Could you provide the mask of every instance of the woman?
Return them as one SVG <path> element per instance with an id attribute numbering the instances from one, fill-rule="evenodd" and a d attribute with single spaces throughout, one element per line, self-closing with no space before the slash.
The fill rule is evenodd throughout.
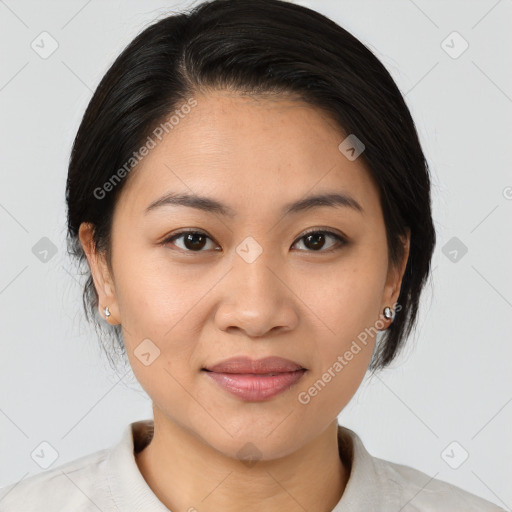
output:
<path id="1" fill-rule="evenodd" d="M 374 372 L 391 364 L 416 322 L 420 295 L 429 273 L 436 238 L 431 215 L 429 171 L 408 109 L 387 70 L 365 46 L 338 25 L 312 10 L 277 0 L 213 0 L 184 14 L 169 16 L 146 29 L 121 54 L 104 77 L 91 100 L 76 137 L 70 161 L 66 193 L 70 251 L 91 270 L 84 292 L 85 311 L 91 320 L 98 311 L 152 402 L 154 419 L 129 424 L 119 444 L 26 479 L 3 490 L 2 511 L 69 510 L 165 511 L 272 510 L 300 511 L 502 510 L 483 499 L 411 468 L 372 457 L 356 433 L 337 424 L 337 417 L 357 390 L 368 369 Z"/>

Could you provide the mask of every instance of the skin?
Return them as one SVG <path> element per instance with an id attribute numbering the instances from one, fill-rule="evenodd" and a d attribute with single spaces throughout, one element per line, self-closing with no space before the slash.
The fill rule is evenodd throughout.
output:
<path id="1" fill-rule="evenodd" d="M 112 232 L 112 273 L 91 242 L 91 225 L 83 223 L 79 235 L 91 268 L 102 314 L 107 304 L 112 314 L 107 322 L 122 325 L 127 354 L 135 375 L 153 402 L 155 432 L 151 443 L 135 457 L 140 471 L 157 497 L 171 510 L 232 511 L 331 511 L 342 495 L 350 474 L 346 462 L 338 455 L 337 416 L 354 395 L 366 372 L 376 340 L 370 335 L 366 346 L 307 404 L 299 403 L 298 394 L 309 389 L 366 328 L 390 326 L 381 310 L 396 303 L 409 251 L 409 237 L 404 241 L 405 257 L 397 268 L 388 261 L 385 227 L 376 185 L 361 157 L 350 162 L 337 147 L 346 136 L 324 112 L 286 96 L 258 99 L 215 90 L 195 96 L 198 103 L 133 170 L 115 208 Z M 276 355 L 296 361 L 309 370 L 296 385 L 272 398 L 261 402 L 245 401 L 228 393 L 209 378 L 200 368 L 241 354 L 257 358 Z M 144 208 L 169 191 L 194 193 L 215 198 L 238 212 L 234 218 L 181 206 L 165 206 L 144 215 Z M 282 217 L 282 205 L 319 192 L 345 192 L 357 200 L 364 210 L 363 214 L 345 207 L 320 207 Z M 202 248 L 195 250 L 183 237 L 163 245 L 158 243 L 183 228 L 194 228 L 208 235 Z M 159 348 L 160 354 L 148 367 L 141 363 L 133 351 L 147 337 Z M 348 243 L 341 245 L 329 235 L 315 247 L 303 235 L 311 227 L 344 235 Z M 250 264 L 235 251 L 249 235 L 258 243 L 263 252 Z M 248 442 L 258 449 L 259 460 L 251 466 L 241 461 L 238 452 Z"/>

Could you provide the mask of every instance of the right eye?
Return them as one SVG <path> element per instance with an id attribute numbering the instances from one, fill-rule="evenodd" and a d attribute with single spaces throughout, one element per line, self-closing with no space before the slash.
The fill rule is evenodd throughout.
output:
<path id="1" fill-rule="evenodd" d="M 178 240 L 182 239 L 182 246 L 177 245 L 180 250 L 187 252 L 204 252 L 203 249 L 207 244 L 207 240 L 213 241 L 209 236 L 202 232 L 190 230 L 187 230 L 176 233 L 165 239 L 162 243 L 162 245 L 166 245 L 174 242 Z"/>

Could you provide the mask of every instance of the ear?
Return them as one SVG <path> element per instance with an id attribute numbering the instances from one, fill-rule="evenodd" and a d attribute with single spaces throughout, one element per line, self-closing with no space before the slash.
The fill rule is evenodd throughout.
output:
<path id="1" fill-rule="evenodd" d="M 115 325 L 120 323 L 120 318 L 115 290 L 115 285 L 103 253 L 98 253 L 93 240 L 94 225 L 90 223 L 81 223 L 79 230 L 79 238 L 87 258 L 93 279 L 95 288 L 98 295 L 98 307 L 100 314 L 110 324 Z M 105 306 L 108 306 L 111 315 L 107 318 L 104 312 Z"/>
<path id="2" fill-rule="evenodd" d="M 380 312 L 380 317 L 386 324 L 386 329 L 390 324 L 393 319 L 386 319 L 383 315 L 383 311 L 386 306 L 390 307 L 393 311 L 393 315 L 395 311 L 395 304 L 397 301 L 399 296 L 404 273 L 407 265 L 410 249 L 410 229 L 406 227 L 407 231 L 406 236 L 402 238 L 403 248 L 403 258 L 397 265 L 389 264 L 388 273 L 383 296 L 383 300 Z"/>

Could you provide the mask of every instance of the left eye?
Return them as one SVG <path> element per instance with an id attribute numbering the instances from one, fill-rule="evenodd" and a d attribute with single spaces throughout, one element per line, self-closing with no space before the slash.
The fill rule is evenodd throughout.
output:
<path id="1" fill-rule="evenodd" d="M 330 252 L 337 249 L 336 245 L 340 246 L 344 245 L 346 242 L 345 238 L 335 233 L 328 231 L 311 231 L 303 235 L 299 239 L 299 241 L 305 240 L 304 245 L 309 248 L 313 248 L 313 252 Z M 333 239 L 335 240 L 329 249 L 321 251 L 318 250 L 319 245 L 322 250 L 324 248 L 325 240 L 329 238 Z"/>
<path id="2" fill-rule="evenodd" d="M 308 232 L 300 237 L 293 245 L 302 242 L 309 252 L 329 252 L 337 249 L 336 245 L 341 246 L 348 242 L 345 238 L 333 232 L 329 231 L 316 230 Z M 182 239 L 183 246 L 178 248 L 187 252 L 202 252 L 208 241 L 213 242 L 211 238 L 203 232 L 197 231 L 185 231 L 173 235 L 161 243 L 165 245 L 176 241 Z M 335 240 L 328 249 L 323 249 L 328 238 Z M 213 250 L 219 250 L 217 247 Z"/>

